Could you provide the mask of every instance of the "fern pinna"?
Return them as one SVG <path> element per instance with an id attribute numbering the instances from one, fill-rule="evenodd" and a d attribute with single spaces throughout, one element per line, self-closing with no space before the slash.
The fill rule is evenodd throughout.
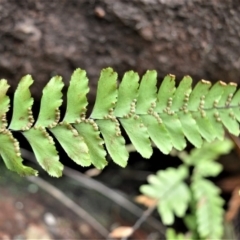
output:
<path id="1" fill-rule="evenodd" d="M 210 142 L 216 139 L 223 139 L 225 126 L 234 136 L 239 134 L 240 111 L 239 107 L 240 99 L 240 90 L 235 93 L 237 86 L 233 83 L 227 84 L 221 81 L 211 86 L 210 82 L 202 80 L 192 89 L 192 79 L 187 75 L 176 88 L 174 75 L 166 75 L 158 91 L 156 86 L 157 82 L 157 71 L 147 71 L 139 84 L 139 75 L 132 71 L 126 72 L 119 86 L 117 82 L 117 73 L 110 68 L 102 70 L 99 78 L 95 104 L 90 116 L 86 116 L 88 102 L 86 96 L 89 91 L 88 79 L 84 70 L 78 69 L 73 72 L 67 93 L 67 105 L 65 115 L 61 117 L 59 108 L 62 104 L 62 89 L 64 85 L 60 76 L 53 77 L 44 88 L 38 117 L 35 121 L 32 114 L 33 100 L 29 88 L 33 82 L 32 76 L 28 75 L 22 78 L 14 94 L 12 119 L 8 126 L 6 114 L 10 106 L 10 100 L 6 93 L 9 87 L 7 80 L 1 79 L 0 84 L 0 153 L 8 169 L 15 171 L 21 175 L 36 175 L 37 171 L 22 164 L 19 142 L 13 136 L 12 131 L 20 131 L 30 144 L 40 165 L 52 176 L 58 177 L 62 174 L 63 166 L 60 162 L 52 134 L 72 160 L 83 166 L 88 166 L 92 164 L 97 168 L 102 169 L 107 165 L 106 154 L 106 149 L 114 162 L 125 168 L 129 156 L 125 146 L 125 142 L 120 129 L 124 129 L 135 148 L 145 158 L 149 158 L 152 153 L 152 141 L 163 153 L 168 154 L 173 147 L 178 150 L 186 148 L 186 138 L 196 147 L 200 147 L 204 139 Z"/>

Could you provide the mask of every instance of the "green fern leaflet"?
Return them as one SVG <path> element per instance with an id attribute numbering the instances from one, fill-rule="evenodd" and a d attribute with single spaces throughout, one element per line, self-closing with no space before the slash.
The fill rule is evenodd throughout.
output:
<path id="1" fill-rule="evenodd" d="M 189 175 L 188 170 L 185 166 L 181 166 L 177 169 L 173 168 L 169 168 L 163 171 L 163 170 L 158 171 L 156 175 L 151 174 L 148 178 L 148 182 L 149 184 L 141 186 L 140 190 L 143 194 L 148 196 L 154 199 L 159 199 L 158 206 L 158 211 L 161 217 L 164 224 L 167 225 L 174 223 L 174 212 L 179 218 L 184 216 L 190 201 L 190 192 L 187 185 L 184 181 Z M 177 198 L 177 204 L 175 203 Z"/>
<path id="2" fill-rule="evenodd" d="M 203 140 L 211 142 L 215 139 L 224 139 L 224 128 L 234 135 L 239 135 L 240 107 L 240 91 L 236 91 L 237 86 L 233 83 L 226 84 L 220 81 L 212 86 L 210 82 L 202 80 L 192 89 L 192 79 L 188 76 L 184 77 L 177 87 L 175 83 L 175 78 L 172 74 L 165 77 L 159 89 L 157 89 L 157 71 L 147 71 L 140 82 L 138 74 L 132 71 L 126 72 L 120 84 L 117 83 L 117 73 L 110 68 L 101 70 L 95 105 L 90 116 L 86 116 L 88 103 L 87 94 L 89 92 L 88 79 L 84 70 L 79 69 L 75 70 L 71 78 L 67 94 L 67 104 L 65 116 L 61 116 L 59 108 L 62 104 L 62 89 L 64 85 L 60 76 L 53 77 L 43 89 L 40 111 L 37 119 L 33 119 L 32 110 L 33 100 L 29 88 L 34 81 L 29 74 L 22 78 L 14 95 L 14 100 L 12 105 L 6 93 L 9 87 L 5 79 L 0 80 L 0 153 L 8 169 L 15 171 L 21 175 L 36 175 L 37 171 L 23 165 L 18 140 L 13 137 L 12 131 L 20 131 L 30 144 L 41 167 L 47 171 L 51 176 L 58 177 L 62 174 L 63 166 L 60 162 L 54 139 L 58 141 L 71 159 L 82 166 L 88 166 L 92 164 L 97 168 L 103 169 L 107 164 L 106 156 L 108 152 L 114 162 L 122 167 L 126 167 L 129 156 L 125 146 L 125 140 L 121 131 L 123 129 L 138 152 L 145 158 L 149 158 L 152 154 L 152 142 L 166 155 L 173 149 L 182 150 L 186 147 L 186 140 L 190 141 L 195 147 L 201 147 Z M 13 108 L 13 115 L 9 125 L 6 116 L 11 104 Z"/>

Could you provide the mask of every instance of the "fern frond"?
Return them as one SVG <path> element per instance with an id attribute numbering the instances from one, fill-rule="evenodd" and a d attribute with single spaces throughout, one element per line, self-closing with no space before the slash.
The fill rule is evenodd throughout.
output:
<path id="1" fill-rule="evenodd" d="M 152 153 L 151 141 L 165 154 L 169 153 L 173 147 L 179 150 L 186 148 L 186 140 L 190 141 L 195 147 L 200 147 L 205 139 L 210 142 L 217 138 L 223 140 L 225 128 L 235 135 L 239 134 L 240 111 L 239 107 L 240 99 L 240 92 L 236 90 L 236 85 L 232 83 L 226 84 L 220 81 L 212 86 L 210 82 L 202 80 L 192 89 L 192 79 L 188 76 L 184 77 L 177 87 L 175 83 L 175 77 L 171 75 L 166 76 L 158 90 L 156 86 L 157 80 L 157 71 L 147 71 L 140 82 L 138 74 L 132 71 L 126 72 L 119 86 L 117 82 L 117 73 L 110 68 L 102 70 L 98 84 L 96 100 L 92 112 L 89 117 L 86 116 L 88 101 L 86 96 L 89 91 L 88 80 L 85 70 L 77 69 L 72 75 L 67 93 L 66 115 L 61 117 L 59 109 L 62 104 L 62 89 L 64 85 L 61 78 L 57 76 L 52 78 L 43 90 L 40 111 L 37 120 L 33 119 L 31 107 L 33 103 L 29 88 L 33 82 L 32 77 L 28 75 L 22 78 L 14 95 L 13 108 L 13 114 L 10 125 L 8 126 L 6 116 L 10 102 L 6 93 L 9 87 L 6 80 L 0 80 L 0 134 L 8 134 L 12 131 L 20 131 L 27 139 L 32 147 L 41 166 L 54 176 L 60 176 L 63 167 L 59 160 L 54 143 L 55 138 L 73 161 L 83 166 L 88 166 L 92 164 L 98 168 L 104 168 L 107 164 L 106 157 L 107 151 L 115 163 L 123 167 L 127 165 L 128 156 L 122 131 L 126 133 L 138 152 L 145 158 L 149 158 Z M 17 140 L 11 134 L 11 137 L 3 137 L 7 142 L 1 141 L 0 150 L 5 162 L 14 160 L 7 159 L 7 155 L 3 152 L 8 143 L 13 145 L 17 161 L 22 161 Z M 16 171 L 21 174 L 25 174 L 24 170 L 18 167 Z"/>
<path id="2" fill-rule="evenodd" d="M 220 192 L 219 188 L 215 186 L 212 182 L 206 179 L 195 179 L 191 185 L 194 197 L 197 203 L 196 210 L 196 216 L 197 220 L 198 232 L 201 238 L 212 239 L 220 239 L 223 233 L 223 227 L 222 229 L 224 211 L 223 206 L 225 201 L 219 196 Z"/>
<path id="3" fill-rule="evenodd" d="M 188 177 L 188 169 L 184 166 L 182 166 L 177 169 L 173 168 L 169 168 L 165 170 L 158 171 L 156 175 L 150 175 L 148 178 L 149 185 L 142 185 L 139 190 L 144 194 L 150 197 L 158 200 L 158 211 L 161 217 L 164 224 L 168 225 L 174 223 L 174 212 L 179 218 L 184 216 L 190 200 L 190 192 L 188 186 L 182 181 Z M 177 203 L 175 202 L 177 198 Z"/>

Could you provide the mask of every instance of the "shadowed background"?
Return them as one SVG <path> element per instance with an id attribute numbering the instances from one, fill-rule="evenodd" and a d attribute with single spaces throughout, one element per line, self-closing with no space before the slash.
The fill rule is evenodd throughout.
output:
<path id="1" fill-rule="evenodd" d="M 14 0 L 0 0 L 0 78 L 7 78 L 14 87 L 20 77 L 28 73 L 32 74 L 36 82 L 32 88 L 33 95 L 39 97 L 43 87 L 52 75 L 58 74 L 63 76 L 66 83 L 67 83 L 73 70 L 79 67 L 87 70 L 93 92 L 90 93 L 91 102 L 94 97 L 96 84 L 101 69 L 108 66 L 113 67 L 121 76 L 123 72 L 132 69 L 137 71 L 141 74 L 148 69 L 157 69 L 160 78 L 169 73 L 176 74 L 179 80 L 185 74 L 191 75 L 196 81 L 202 78 L 211 80 L 238 81 L 240 77 L 240 50 L 239 46 L 240 30 L 240 18 L 239 14 L 240 8 L 238 1 L 230 0 L 211 1 L 197 0 L 133 0 L 129 1 L 119 0 L 78 0 L 44 1 L 26 0 L 22 1 Z"/>

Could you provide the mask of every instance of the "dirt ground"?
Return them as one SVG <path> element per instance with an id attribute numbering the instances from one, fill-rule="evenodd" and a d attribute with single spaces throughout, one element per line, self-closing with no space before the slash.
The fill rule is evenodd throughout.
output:
<path id="1" fill-rule="evenodd" d="M 81 180 L 81 185 L 78 181 L 65 176 L 59 179 L 55 179 L 48 177 L 40 170 L 40 176 L 33 181 L 29 178 L 24 178 L 6 170 L 2 163 L 0 173 L 1 176 L 0 181 L 0 239 L 5 240 L 15 239 L 22 240 L 43 239 L 41 240 L 62 239 L 108 239 L 108 233 L 113 229 L 119 226 L 132 226 L 138 218 L 133 214 L 124 208 L 124 201 L 121 206 L 107 196 L 111 193 L 103 191 L 97 192 L 90 188 L 86 188 L 86 177 Z M 164 234 L 160 231 L 161 227 L 161 223 L 157 220 L 153 226 L 153 220 L 150 219 L 143 224 L 141 228 L 134 233 L 132 239 L 160 239 Z M 79 213 L 78 207 L 83 208 L 86 213 Z M 71 207 L 70 198 L 77 206 Z M 100 227 L 96 225 L 95 220 L 100 223 Z M 139 207 L 139 216 L 143 210 Z M 94 220 L 88 218 L 88 214 L 92 216 Z M 108 173 L 105 177 L 111 177 Z M 132 195 L 134 194 L 132 186 Z M 70 175 L 74 175 L 71 171 Z M 61 194 L 65 195 L 62 198 Z M 50 185 L 51 190 L 48 189 Z"/>
<path id="2" fill-rule="evenodd" d="M 56 239 L 101 239 L 102 236 L 92 229 L 90 225 L 80 218 L 72 211 L 62 204 L 59 200 L 55 198 L 32 182 L 8 172 L 1 170 L 0 191 L 0 239 L 4 240 L 17 239 L 21 240 L 34 239 L 49 239 L 47 240 Z"/>

